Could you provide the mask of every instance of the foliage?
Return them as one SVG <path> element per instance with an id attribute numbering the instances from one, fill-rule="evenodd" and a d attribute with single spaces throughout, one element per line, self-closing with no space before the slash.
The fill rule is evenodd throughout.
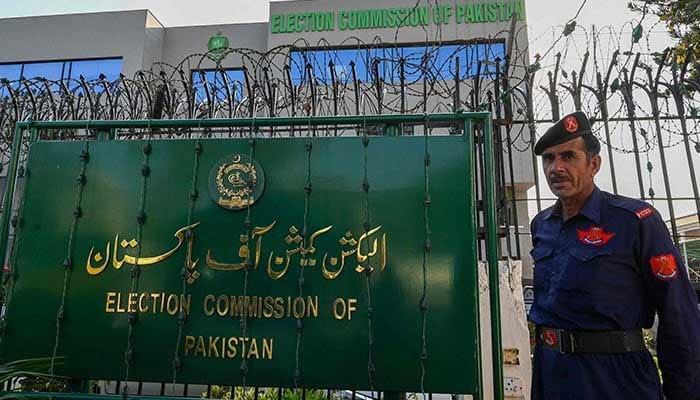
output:
<path id="1" fill-rule="evenodd" d="M 213 384 L 210 388 L 209 398 L 215 399 L 219 399 L 228 400 L 231 398 L 231 391 L 230 387 L 226 387 L 214 385 Z M 207 398 L 207 392 L 203 392 L 201 395 L 202 398 Z"/>
<path id="2" fill-rule="evenodd" d="M 231 387 L 227 386 L 219 386 L 213 385 L 210 390 L 210 398 L 215 399 L 229 400 L 232 399 Z M 305 396 L 306 400 L 338 400 L 338 396 L 331 392 L 331 398 L 327 399 L 327 391 L 319 390 L 307 390 Z M 244 391 L 242 387 L 236 387 L 234 400 L 255 400 L 255 388 L 248 388 Z M 259 388 L 258 400 L 278 400 L 278 389 L 274 388 Z M 282 400 L 302 400 L 302 395 L 301 390 L 282 389 Z M 207 392 L 203 392 L 200 397 L 207 398 Z"/>
<path id="3" fill-rule="evenodd" d="M 68 379 L 63 379 L 46 377 L 36 376 L 26 376 L 18 379 L 18 384 L 21 386 L 17 389 L 21 392 L 68 392 Z"/>
<path id="4" fill-rule="evenodd" d="M 700 65 L 700 0 L 631 0 L 629 4 L 629 8 L 644 15 L 651 13 L 658 16 L 661 22 L 665 24 L 671 37 L 677 40 L 677 44 L 672 49 L 675 62 L 681 65 L 685 60 L 690 48 L 689 70 L 694 78 L 698 78 Z"/>
<path id="5" fill-rule="evenodd" d="M 643 329 L 643 336 L 644 342 L 646 346 L 649 350 L 651 354 L 661 381 L 663 381 L 662 375 L 658 363 L 658 358 L 656 348 L 656 338 L 653 330 L 649 329 Z"/>
<path id="6" fill-rule="evenodd" d="M 17 383 L 21 386 L 13 392 L 9 392 L 2 395 L 0 399 L 21 398 L 20 392 L 49 391 L 67 391 L 67 378 L 52 376 L 43 371 L 48 371 L 51 364 L 51 358 L 47 357 L 45 358 L 39 358 L 14 361 L 0 365 L 0 385 L 13 379 L 18 378 Z M 60 364 L 60 359 L 55 363 Z"/>
<path id="7" fill-rule="evenodd" d="M 527 321 L 529 334 L 530 352 L 531 355 L 534 355 L 534 351 L 536 344 L 536 325 L 530 321 L 529 320 Z"/>
<path id="8" fill-rule="evenodd" d="M 45 358 L 39 358 L 19 360 L 3 364 L 0 364 L 0 383 L 8 382 L 8 380 L 20 377 L 25 378 L 34 378 L 51 379 L 52 376 L 44 372 L 48 370 L 51 364 L 51 358 L 47 357 Z M 60 364 L 59 360 L 56 364 Z"/>
<path id="9" fill-rule="evenodd" d="M 643 329 L 643 336 L 644 342 L 646 346 L 650 351 L 652 355 L 656 355 L 656 338 L 655 338 L 653 330 L 649 329 Z"/>

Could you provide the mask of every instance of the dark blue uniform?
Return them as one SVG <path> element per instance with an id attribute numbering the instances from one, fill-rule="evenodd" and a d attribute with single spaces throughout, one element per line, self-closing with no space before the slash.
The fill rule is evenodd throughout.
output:
<path id="1" fill-rule="evenodd" d="M 536 324 L 551 328 L 578 331 L 613 331 L 652 328 L 656 312 L 659 317 L 657 347 L 659 363 L 663 376 L 663 392 L 652 356 L 646 351 L 621 354 L 563 354 L 538 344 L 534 357 L 532 400 L 584 399 L 589 400 L 662 400 L 664 393 L 667 400 L 700 400 L 700 315 L 697 298 L 689 283 L 686 270 L 662 219 L 656 210 L 642 201 L 617 196 L 595 189 L 579 213 L 564 223 L 558 204 L 539 213 L 532 222 L 535 299 L 528 318 Z"/>

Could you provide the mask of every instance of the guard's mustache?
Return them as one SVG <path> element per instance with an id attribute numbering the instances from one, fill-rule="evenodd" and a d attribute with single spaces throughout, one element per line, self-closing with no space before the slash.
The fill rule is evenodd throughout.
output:
<path id="1" fill-rule="evenodd" d="M 555 174 L 551 174 L 553 175 L 550 175 L 550 182 L 553 183 L 559 183 L 569 181 L 569 180 L 567 177 Z"/>

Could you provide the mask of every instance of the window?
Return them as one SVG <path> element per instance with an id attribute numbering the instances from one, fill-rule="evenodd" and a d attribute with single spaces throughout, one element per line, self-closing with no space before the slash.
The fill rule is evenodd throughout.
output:
<path id="1" fill-rule="evenodd" d="M 440 80 L 453 80 L 456 70 L 455 63 L 459 56 L 459 72 L 462 80 L 476 75 L 478 62 L 482 60 L 481 75 L 491 75 L 495 73 L 495 58 L 503 60 L 505 56 L 505 45 L 499 42 L 486 44 L 469 44 L 430 46 L 399 46 L 372 48 L 310 50 L 293 50 L 290 55 L 289 65 L 293 84 L 298 85 L 308 81 L 307 65 L 311 65 L 312 72 L 318 84 L 329 85 L 332 81 L 329 62 L 333 62 L 336 80 L 342 83 L 346 83 L 352 80 L 352 71 L 351 62 L 354 62 L 357 79 L 364 82 L 375 80 L 375 63 L 380 78 L 385 82 L 396 83 L 400 82 L 400 59 L 404 58 L 404 77 L 407 84 L 421 79 L 424 70 L 433 78 Z"/>
<path id="2" fill-rule="evenodd" d="M 17 64 L 6 64 L 4 65 L 0 65 L 0 79 L 4 78 L 11 82 L 11 87 L 16 87 L 18 81 L 21 75 L 22 66 Z M 5 85 L 0 85 L 0 98 L 10 95 L 9 94 Z"/>
<path id="3" fill-rule="evenodd" d="M 352 70 L 351 63 L 355 63 L 355 70 L 359 81 L 368 81 L 372 69 L 370 53 L 367 49 L 339 49 L 337 50 L 319 50 L 295 51 L 291 52 L 290 67 L 291 78 L 295 86 L 299 85 L 308 80 L 308 76 L 307 65 L 311 65 L 313 74 L 317 83 L 325 85 L 330 85 L 332 80 L 329 68 L 332 60 L 335 74 L 337 80 L 344 83 L 352 81 Z"/>
<path id="4" fill-rule="evenodd" d="M 24 64 L 23 68 L 22 77 L 25 79 L 30 79 L 40 77 L 53 81 L 58 81 L 63 79 L 65 62 L 49 62 L 47 63 L 34 63 Z"/>
<path id="5" fill-rule="evenodd" d="M 22 68 L 22 64 L 5 64 L 0 66 L 0 79 L 4 78 L 11 81 L 19 80 L 21 75 Z"/>
<path id="6" fill-rule="evenodd" d="M 44 62 L 33 62 L 4 64 L 0 64 L 0 79 L 6 79 L 11 82 L 13 87 L 17 88 L 20 79 L 30 79 L 41 77 L 51 81 L 65 81 L 69 89 L 76 89 L 79 85 L 77 81 L 81 75 L 88 81 L 96 81 L 102 73 L 108 82 L 113 82 L 117 80 L 121 71 L 122 65 L 122 58 L 111 58 L 109 59 L 75 60 L 71 60 Z M 103 88 L 100 86 L 95 86 L 95 91 L 99 92 Z M 1 88 L 0 90 L 0 96 L 6 95 Z"/>
<path id="7" fill-rule="evenodd" d="M 118 79 L 121 71 L 122 63 L 122 59 L 104 59 L 100 60 L 87 60 L 73 61 L 65 67 L 70 68 L 66 73 L 69 78 L 76 80 L 82 75 L 86 81 L 90 81 L 97 80 L 101 74 L 105 76 L 108 82 L 112 82 Z M 73 83 L 74 85 L 78 83 Z"/>
<path id="8" fill-rule="evenodd" d="M 245 87 L 245 77 L 243 69 L 234 68 L 229 69 L 218 69 L 212 70 L 206 69 L 196 70 L 192 70 L 191 74 L 192 82 L 195 94 L 195 101 L 199 103 L 208 101 L 207 91 L 211 98 L 223 101 L 227 100 L 229 93 L 233 99 L 240 100 L 243 98 Z"/>

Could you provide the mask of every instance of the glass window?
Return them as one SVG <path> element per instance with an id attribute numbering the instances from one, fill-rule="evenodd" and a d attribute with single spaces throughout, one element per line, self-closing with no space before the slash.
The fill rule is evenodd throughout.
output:
<path id="1" fill-rule="evenodd" d="M 430 69 L 432 73 L 434 73 L 438 79 L 445 80 L 453 80 L 456 72 L 456 63 L 458 57 L 460 64 L 463 62 L 466 46 L 451 45 L 435 48 L 434 49 L 434 62 Z M 460 77 L 462 77 L 463 72 L 462 65 L 460 67 Z"/>
<path id="2" fill-rule="evenodd" d="M 305 66 L 308 62 L 307 56 L 307 52 L 292 52 L 289 65 L 290 69 L 291 78 L 294 85 L 300 85 L 306 78 L 306 73 Z"/>
<path id="3" fill-rule="evenodd" d="M 341 82 L 350 82 L 353 80 L 351 63 L 354 63 L 357 80 L 366 82 L 369 78 L 370 64 L 370 56 L 368 51 L 364 49 L 344 49 L 338 51 L 328 50 L 334 63 L 334 68 L 336 71 L 336 78 Z M 338 73 L 339 70 L 343 72 L 342 76 Z M 339 69 L 337 66 L 343 66 Z"/>
<path id="4" fill-rule="evenodd" d="M 496 65 L 495 60 L 499 57 L 502 61 L 501 65 L 503 65 L 503 61 L 505 57 L 505 45 L 501 43 L 497 43 L 492 45 L 484 45 L 472 46 L 467 49 L 467 58 L 471 61 L 470 64 L 469 76 L 473 76 L 476 74 L 477 66 L 477 61 L 482 60 L 481 74 L 491 76 L 496 73 Z"/>
<path id="5" fill-rule="evenodd" d="M 5 64 L 0 66 L 0 79 L 4 78 L 11 81 L 19 80 L 21 75 L 22 64 Z"/>
<path id="6" fill-rule="evenodd" d="M 24 64 L 22 74 L 22 79 L 28 79 L 43 78 L 49 81 L 60 81 L 63 77 L 65 62 L 43 62 L 41 63 L 28 63 Z M 44 91 L 44 86 L 40 84 L 38 85 L 31 84 L 31 89 L 36 92 Z M 51 87 L 51 91 L 57 88 Z"/>
<path id="7" fill-rule="evenodd" d="M 491 44 L 474 44 L 431 46 L 400 46 L 363 49 L 297 50 L 290 53 L 290 69 L 292 80 L 295 85 L 300 85 L 308 80 L 306 65 L 310 63 L 318 84 L 331 84 L 331 79 L 328 64 L 332 59 L 338 82 L 345 83 L 352 81 L 350 61 L 354 62 L 358 80 L 367 82 L 375 80 L 374 62 L 377 61 L 379 78 L 387 82 L 396 83 L 400 82 L 400 59 L 404 58 L 404 77 L 407 84 L 423 78 L 424 73 L 437 80 L 449 80 L 454 79 L 457 57 L 459 57 L 459 70 L 462 80 L 476 75 L 478 61 L 482 61 L 481 74 L 495 74 L 495 57 L 504 58 L 505 48 L 504 43 L 493 43 Z"/>
<path id="8" fill-rule="evenodd" d="M 293 51 L 290 56 L 290 73 L 293 84 L 297 86 L 307 82 L 309 77 L 306 66 L 309 63 L 312 67 L 312 73 L 318 84 L 323 85 L 328 85 L 332 84 L 332 76 L 329 63 L 332 61 L 335 72 L 335 77 L 339 83 L 344 83 L 351 82 L 353 78 L 351 62 L 355 64 L 355 69 L 358 81 L 364 81 L 371 79 L 372 63 L 373 58 L 381 56 L 376 51 L 364 49 L 340 49 L 336 50 L 323 50 Z"/>
<path id="9" fill-rule="evenodd" d="M 76 81 L 82 75 L 89 81 L 93 81 L 99 78 L 100 74 L 104 74 L 108 81 L 112 82 L 118 79 L 122 66 L 122 58 L 107 59 L 64 61 L 40 62 L 18 63 L 0 65 L 0 79 L 5 78 L 11 81 L 17 81 L 21 78 L 28 79 L 32 79 L 40 77 L 52 81 L 58 81 L 71 79 L 75 80 L 68 83 L 68 88 L 73 89 L 80 85 Z M 95 91 L 99 92 L 104 89 L 100 86 L 95 86 Z"/>
<path id="10" fill-rule="evenodd" d="M 434 62 L 435 52 L 438 50 L 427 47 L 419 46 L 414 47 L 408 47 L 402 48 L 401 57 L 403 57 L 405 61 L 404 69 L 406 82 L 414 82 L 422 77 L 424 68 L 429 68 Z M 400 77 L 398 76 L 391 78 L 398 83 Z M 395 63 L 399 64 L 400 60 L 397 59 Z"/>
<path id="11" fill-rule="evenodd" d="M 79 79 L 81 75 L 88 81 L 96 80 L 99 79 L 100 74 L 104 75 L 107 81 L 112 82 L 118 79 L 121 71 L 122 63 L 122 59 L 105 59 L 101 60 L 90 60 L 74 61 L 67 63 L 67 70 L 64 76 L 66 78 Z"/>
<path id="12" fill-rule="evenodd" d="M 243 69 L 223 69 L 221 70 L 192 70 L 192 81 L 195 93 L 195 98 L 197 102 L 204 102 L 208 101 L 207 91 L 211 98 L 223 101 L 227 99 L 229 94 L 236 100 L 240 100 L 243 98 L 245 89 L 245 77 Z"/>
<path id="13" fill-rule="evenodd" d="M 100 75 L 104 75 L 107 82 L 113 82 L 118 79 L 121 72 L 122 64 L 122 59 L 101 59 L 99 60 L 82 60 L 67 62 L 65 68 L 64 79 L 70 79 L 68 85 L 69 89 L 73 89 L 79 86 L 79 80 L 82 75 L 87 82 L 95 82 L 99 79 Z M 98 93 L 105 89 L 102 85 L 93 85 L 95 92 Z"/>
<path id="14" fill-rule="evenodd" d="M 6 79 L 10 82 L 11 86 L 16 88 L 18 84 L 21 74 L 22 64 L 5 64 L 0 66 L 0 79 Z M 10 95 L 9 94 L 5 86 L 5 85 L 0 85 L 0 98 Z"/>
<path id="15" fill-rule="evenodd" d="M 30 63 L 24 64 L 24 68 L 22 76 L 25 79 L 44 78 L 53 81 L 60 81 L 63 77 L 64 62 L 46 62 L 44 63 Z"/>
<path id="16" fill-rule="evenodd" d="M 366 75 L 367 75 L 364 79 L 367 81 L 375 81 L 375 62 L 376 64 L 377 74 L 381 79 L 385 79 L 387 72 L 387 66 L 390 64 L 386 62 L 387 60 L 386 53 L 384 48 L 372 48 L 366 51 L 367 57 L 363 64 L 367 65 L 366 66 Z M 358 79 L 361 79 L 358 75 Z"/>

